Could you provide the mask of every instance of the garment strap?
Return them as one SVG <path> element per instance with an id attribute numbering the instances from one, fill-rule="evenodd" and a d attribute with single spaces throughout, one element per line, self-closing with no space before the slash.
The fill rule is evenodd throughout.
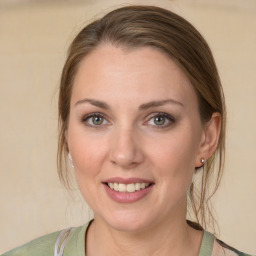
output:
<path id="1" fill-rule="evenodd" d="M 210 233 L 204 230 L 203 238 L 201 244 L 200 250 L 198 256 L 208 256 L 212 255 L 213 248 L 214 242 L 214 236 Z"/>
<path id="2" fill-rule="evenodd" d="M 56 241 L 55 246 L 54 256 L 63 256 L 64 250 L 67 243 L 74 229 L 75 228 L 68 228 L 63 230 L 62 230 L 58 236 Z"/>

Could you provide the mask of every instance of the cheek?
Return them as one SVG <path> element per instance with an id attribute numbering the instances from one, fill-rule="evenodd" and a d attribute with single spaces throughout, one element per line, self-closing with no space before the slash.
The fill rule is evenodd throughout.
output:
<path id="1" fill-rule="evenodd" d="M 97 190 L 98 186 L 101 182 L 100 178 L 100 174 L 102 169 L 102 164 L 104 161 L 106 154 L 105 142 L 100 138 L 91 137 L 91 136 L 87 134 L 85 136 L 84 132 L 80 133 L 78 132 L 70 132 L 69 137 L 70 142 L 69 147 L 72 157 L 75 168 L 74 168 L 76 180 L 80 191 L 84 199 L 93 210 L 95 210 L 95 203 L 97 200 Z"/>
<path id="2" fill-rule="evenodd" d="M 170 184 L 175 191 L 179 190 L 183 190 L 187 189 L 190 185 L 193 175 L 195 167 L 195 159 L 198 146 L 198 137 L 197 133 L 192 132 L 190 126 L 190 131 L 187 129 L 172 134 L 167 138 L 160 141 L 156 147 L 152 147 L 151 156 L 150 158 L 155 160 L 154 161 L 153 165 L 156 166 L 156 175 L 162 178 L 161 182 L 166 182 L 166 185 L 170 186 Z"/>
<path id="3" fill-rule="evenodd" d="M 176 169 L 194 169 L 194 162 L 196 154 L 197 148 L 197 144 L 196 146 L 195 141 L 192 137 L 184 135 L 186 134 L 182 132 L 181 136 L 175 134 L 164 140 L 159 141 L 158 145 L 154 146 L 151 153 L 158 162 L 163 164 L 163 166 L 169 166 Z"/>
<path id="4" fill-rule="evenodd" d="M 106 156 L 106 143 L 104 140 L 104 136 L 93 136 L 84 132 L 79 129 L 70 129 L 69 134 L 69 147 L 72 157 L 76 172 L 76 176 L 80 177 L 84 176 L 88 177 L 89 176 L 95 176 L 100 171 L 100 167 Z M 77 180 L 80 182 L 80 179 Z"/>

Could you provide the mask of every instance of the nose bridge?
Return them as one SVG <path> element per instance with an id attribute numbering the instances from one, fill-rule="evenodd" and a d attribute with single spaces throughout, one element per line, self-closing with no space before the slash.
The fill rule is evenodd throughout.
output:
<path id="1" fill-rule="evenodd" d="M 141 147 L 139 146 L 138 139 L 138 133 L 134 127 L 132 127 L 123 125 L 115 128 L 115 132 L 112 135 L 111 148 L 111 152 L 110 157 L 112 162 L 118 165 L 126 168 L 140 163 L 143 159 L 143 155 Z"/>

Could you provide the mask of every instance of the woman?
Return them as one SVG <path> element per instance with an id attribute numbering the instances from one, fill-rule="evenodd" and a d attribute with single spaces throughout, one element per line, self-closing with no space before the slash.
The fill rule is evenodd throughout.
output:
<path id="1" fill-rule="evenodd" d="M 62 75 L 59 98 L 59 113 L 60 127 L 58 161 L 60 178 L 68 186 L 67 158 L 74 170 L 81 193 L 94 212 L 94 219 L 90 223 L 78 228 L 71 228 L 42 237 L 3 255 L 191 255 L 208 256 L 231 255 L 246 255 L 226 245 L 205 230 L 212 221 L 212 216 L 207 204 L 209 198 L 217 188 L 221 179 L 224 156 L 225 132 L 225 108 L 223 92 L 215 63 L 208 45 L 196 29 L 181 17 L 169 11 L 157 7 L 131 6 L 118 9 L 85 27 L 77 36 L 71 45 Z M 215 161 L 218 161 L 218 168 L 213 169 Z M 186 220 L 188 213 L 194 221 Z M 213 192 L 209 191 L 210 183 L 213 188 Z"/>

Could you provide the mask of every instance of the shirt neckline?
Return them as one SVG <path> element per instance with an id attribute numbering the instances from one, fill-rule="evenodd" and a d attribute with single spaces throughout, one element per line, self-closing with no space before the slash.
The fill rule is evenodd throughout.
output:
<path id="1" fill-rule="evenodd" d="M 212 254 L 214 242 L 214 235 L 205 230 L 204 231 L 203 236 L 198 256 L 211 256 Z M 86 224 L 82 226 L 78 236 L 78 241 L 76 241 L 78 252 L 76 252 L 76 255 L 86 256 L 85 249 L 85 239 L 87 234 L 88 228 L 93 221 L 93 219 Z M 71 242 L 72 238 L 71 238 L 69 242 Z"/>

